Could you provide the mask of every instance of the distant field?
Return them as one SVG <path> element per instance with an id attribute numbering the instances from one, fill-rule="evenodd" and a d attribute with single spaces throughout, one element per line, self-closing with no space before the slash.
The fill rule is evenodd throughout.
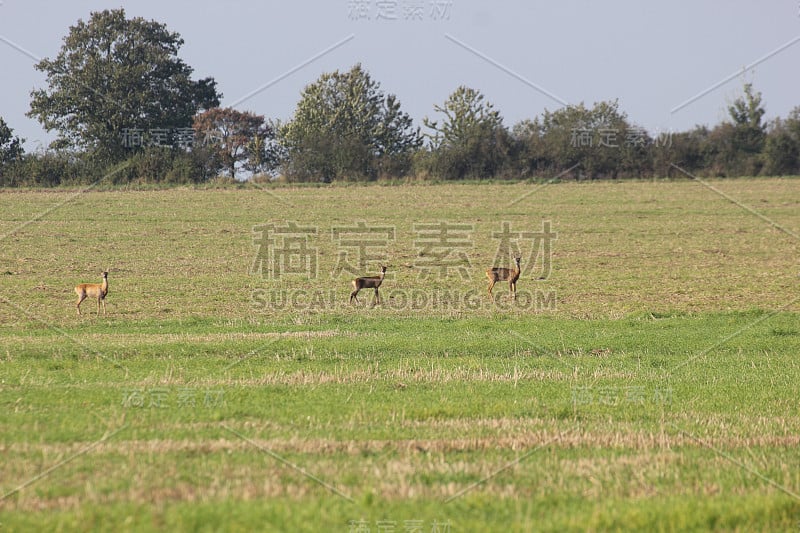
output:
<path id="1" fill-rule="evenodd" d="M 76 192 L 0 192 L 0 530 L 401 531 L 564 531 L 641 530 L 800 531 L 800 265 L 800 180 L 788 178 L 716 181 L 477 185 L 473 184 L 310 188 Z M 507 283 L 497 283 L 494 303 L 486 294 L 485 268 L 510 265 L 516 245 L 524 260 L 516 302 L 509 300 Z M 357 306 L 348 305 L 352 272 L 375 275 L 381 261 L 389 266 L 379 306 L 365 289 Z M 109 268 L 108 316 L 96 317 L 96 303 L 87 299 L 77 316 L 73 286 L 96 281 Z"/>

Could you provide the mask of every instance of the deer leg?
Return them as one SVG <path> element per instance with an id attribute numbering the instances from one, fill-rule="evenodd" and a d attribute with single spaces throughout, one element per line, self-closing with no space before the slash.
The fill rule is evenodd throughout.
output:
<path id="1" fill-rule="evenodd" d="M 494 297 L 492 293 L 493 285 L 494 287 L 495 281 L 492 279 L 490 279 L 488 289 L 488 294 L 494 301 Z"/>
<path id="2" fill-rule="evenodd" d="M 375 289 L 375 303 L 378 304 L 380 303 L 379 291 L 377 287 Z"/>
<path id="3" fill-rule="evenodd" d="M 352 291 L 350 297 L 350 302 L 352 305 L 353 301 L 354 299 L 357 304 L 358 302 L 357 295 L 359 291 L 357 288 L 356 290 Z"/>
<path id="4" fill-rule="evenodd" d="M 511 295 L 513 300 L 516 300 L 516 282 L 511 282 L 509 283 Z"/>
<path id="5" fill-rule="evenodd" d="M 77 305 L 76 303 L 77 312 L 79 315 L 81 314 L 80 309 L 80 305 L 82 302 L 86 297 L 85 295 L 79 295 L 78 298 Z"/>

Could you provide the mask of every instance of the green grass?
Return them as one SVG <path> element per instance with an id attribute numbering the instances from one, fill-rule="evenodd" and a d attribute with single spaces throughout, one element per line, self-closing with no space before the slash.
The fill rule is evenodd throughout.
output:
<path id="1" fill-rule="evenodd" d="M 716 181 L 712 185 L 759 214 L 761 218 L 694 182 L 532 185 L 457 185 L 229 190 L 108 191 L 92 193 L 0 192 L 0 531 L 51 530 L 349 531 L 357 528 L 431 531 L 445 523 L 454 531 L 794 531 L 800 529 L 800 358 L 800 311 L 796 265 L 800 227 L 800 183 L 791 179 Z M 340 250 L 330 230 L 359 223 L 396 230 L 382 251 L 391 269 L 382 289 L 383 305 L 371 306 L 372 293 L 361 292 L 362 305 L 348 306 L 349 274 L 333 275 Z M 538 281 L 531 270 L 520 279 L 518 302 L 508 301 L 506 284 L 496 286 L 497 303 L 485 297 L 484 268 L 508 264 L 491 235 L 506 221 L 517 231 L 538 231 L 545 219 L 557 233 L 549 277 Z M 288 221 L 316 229 L 317 271 L 276 277 L 252 275 L 254 225 Z M 443 277 L 421 277 L 415 224 L 440 221 L 471 224 L 470 245 L 462 261 Z M 107 316 L 98 316 L 89 300 L 75 314 L 73 285 L 96 281 L 104 268 L 111 269 Z"/>

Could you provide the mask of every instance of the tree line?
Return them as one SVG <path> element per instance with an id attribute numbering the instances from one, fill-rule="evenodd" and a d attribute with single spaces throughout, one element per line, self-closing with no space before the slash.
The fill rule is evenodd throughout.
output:
<path id="1" fill-rule="evenodd" d="M 224 176 L 265 181 L 311 182 L 368 181 L 387 179 L 446 180 L 517 179 L 606 179 L 667 177 L 682 173 L 704 176 L 800 175 L 800 105 L 786 117 L 765 122 L 762 96 L 748 83 L 728 108 L 728 119 L 713 127 L 698 126 L 688 131 L 651 134 L 631 120 L 615 100 L 567 106 L 507 127 L 502 116 L 480 91 L 461 85 L 418 126 L 405 111 L 396 95 L 386 93 L 359 63 L 346 71 L 325 73 L 304 89 L 290 120 L 284 122 L 243 110 L 219 107 L 222 97 L 213 78 L 193 79 L 193 69 L 178 57 L 183 39 L 159 22 L 127 17 L 123 9 L 99 11 L 71 27 L 57 56 L 34 65 L 46 75 L 46 88 L 32 90 L 29 116 L 37 119 L 46 130 L 57 132 L 57 139 L 46 149 L 26 154 L 21 140 L 0 116 L 0 186 L 50 186 L 92 183 L 102 179 L 115 183 L 198 183 Z"/>

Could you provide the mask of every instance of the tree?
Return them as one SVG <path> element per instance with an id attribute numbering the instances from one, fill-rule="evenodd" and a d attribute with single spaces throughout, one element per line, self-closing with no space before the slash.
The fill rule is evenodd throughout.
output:
<path id="1" fill-rule="evenodd" d="M 461 85 L 448 98 L 442 106 L 434 105 L 434 110 L 445 116 L 440 122 L 424 118 L 424 125 L 433 132 L 428 134 L 432 159 L 431 166 L 434 173 L 446 179 L 461 179 L 466 177 L 483 178 L 493 177 L 499 173 L 508 162 L 511 139 L 505 127 L 501 116 L 479 91 Z"/>
<path id="2" fill-rule="evenodd" d="M 418 129 L 414 129 L 410 116 L 401 110 L 400 103 L 394 95 L 384 95 L 379 85 L 358 63 L 347 72 L 325 73 L 314 83 L 305 88 L 291 121 L 280 127 L 279 140 L 285 152 L 284 171 L 290 179 L 329 181 L 335 179 L 374 179 L 383 171 L 401 173 L 409 168 L 412 153 L 422 144 Z"/>
<path id="3" fill-rule="evenodd" d="M 59 133 L 58 145 L 86 149 L 109 163 L 119 161 L 145 144 L 148 136 L 190 127 L 194 116 L 199 110 L 218 106 L 220 97 L 213 78 L 191 80 L 193 70 L 177 56 L 184 41 L 177 33 L 168 31 L 165 25 L 138 17 L 127 20 L 123 8 L 92 13 L 88 22 L 81 20 L 71 27 L 57 56 L 53 59 L 43 59 L 34 67 L 46 74 L 48 89 L 33 90 L 29 116 L 37 118 L 48 131 L 55 130 Z M 145 136 L 145 142 L 131 146 L 123 142 L 124 133 L 131 130 L 138 131 Z"/>
<path id="4" fill-rule="evenodd" d="M 17 161 L 24 155 L 24 149 L 22 145 L 25 140 L 13 135 L 13 131 L 6 123 L 2 117 L 0 117 L 0 172 L 4 165 Z"/>
<path id="5" fill-rule="evenodd" d="M 544 144 L 542 125 L 538 117 L 532 120 L 526 119 L 514 125 L 511 132 L 514 147 L 512 159 L 515 173 L 522 178 L 534 177 L 540 174 L 549 172 L 553 162 L 548 160 Z"/>
<path id="6" fill-rule="evenodd" d="M 2 117 L 0 117 L 0 185 L 14 184 L 16 174 L 22 166 L 24 151 L 23 144 L 25 140 L 13 135 L 13 131 L 6 123 Z M 8 184 L 4 178 L 6 171 L 11 166 L 10 179 Z"/>
<path id="7" fill-rule="evenodd" d="M 236 175 L 237 165 L 243 165 L 245 169 L 254 172 L 270 169 L 275 166 L 267 150 L 267 140 L 274 138 L 274 131 L 266 125 L 264 117 L 250 112 L 243 112 L 230 108 L 212 108 L 196 116 L 194 120 L 194 127 L 199 141 L 210 149 L 221 167 L 227 171 L 233 179 Z"/>
<path id="8" fill-rule="evenodd" d="M 426 117 L 423 124 L 434 132 L 428 136 L 434 149 L 444 146 L 457 146 L 467 143 L 482 128 L 489 130 L 502 127 L 502 118 L 491 103 L 484 101 L 485 96 L 478 91 L 461 85 L 451 94 L 442 106 L 435 105 L 434 110 L 445 115 L 441 124 Z"/>
<path id="9" fill-rule="evenodd" d="M 754 93 L 752 84 L 746 83 L 743 89 L 744 95 L 736 99 L 727 109 L 736 129 L 735 148 L 750 153 L 758 153 L 763 147 L 766 135 L 766 124 L 762 123 L 762 119 L 765 113 L 762 103 L 761 93 Z"/>
<path id="10" fill-rule="evenodd" d="M 760 155 L 765 146 L 766 138 L 766 125 L 762 121 L 765 111 L 762 105 L 761 94 L 753 91 L 752 84 L 744 84 L 743 95 L 735 100 L 727 109 L 731 120 L 718 125 L 712 130 L 710 139 L 716 156 L 712 166 L 716 174 L 723 175 L 754 175 L 759 173 L 763 163 Z"/>
<path id="11" fill-rule="evenodd" d="M 797 117 L 800 112 L 800 108 L 796 108 L 787 120 L 776 119 L 769 127 L 763 152 L 764 166 L 763 173 L 767 175 L 783 175 L 796 174 L 800 169 L 800 139 L 798 135 L 800 131 L 800 122 Z"/>
<path id="12" fill-rule="evenodd" d="M 653 156 L 653 165 L 657 176 L 663 177 L 674 176 L 683 176 L 682 172 L 674 168 L 674 165 L 691 174 L 707 173 L 714 156 L 710 140 L 710 130 L 704 126 L 695 126 L 692 130 L 674 133 L 670 134 L 670 143 L 668 147 L 659 147 L 653 146 L 652 152 Z"/>
<path id="13" fill-rule="evenodd" d="M 552 112 L 545 110 L 542 120 L 541 133 L 548 160 L 552 162 L 551 172 L 562 172 L 579 164 L 578 170 L 592 178 L 603 177 L 616 177 L 624 169 L 630 172 L 643 163 L 646 156 L 646 149 L 652 141 L 642 129 L 633 127 L 628 121 L 627 115 L 619 109 L 618 100 L 596 102 L 590 110 L 582 103 L 565 107 Z"/>

